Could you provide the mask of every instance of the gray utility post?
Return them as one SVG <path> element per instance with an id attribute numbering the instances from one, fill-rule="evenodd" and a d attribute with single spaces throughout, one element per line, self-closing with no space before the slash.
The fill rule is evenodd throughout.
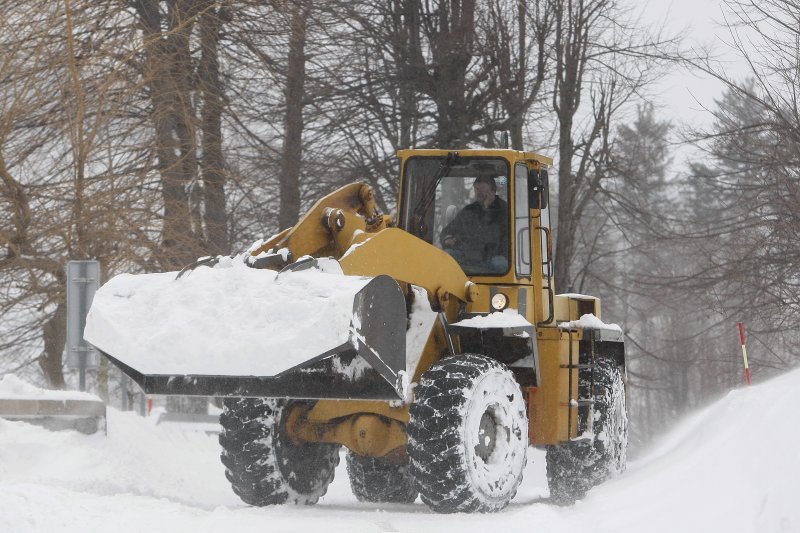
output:
<path id="1" fill-rule="evenodd" d="M 95 293 L 100 285 L 100 262 L 95 260 L 87 261 L 69 261 L 67 265 L 67 367 L 79 369 L 79 391 L 86 391 L 86 369 L 91 368 L 97 368 L 99 364 L 99 352 L 84 340 L 83 335 L 87 315 Z"/>

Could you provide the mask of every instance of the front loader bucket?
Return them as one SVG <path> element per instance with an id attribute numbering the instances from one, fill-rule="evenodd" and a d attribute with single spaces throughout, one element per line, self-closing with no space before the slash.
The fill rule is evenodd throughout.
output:
<path id="1" fill-rule="evenodd" d="M 274 271 L 251 269 L 235 259 L 210 268 L 200 268 L 176 280 L 175 273 L 116 276 L 96 293 L 87 321 L 84 337 L 141 386 L 147 394 L 178 394 L 182 395 L 395 400 L 406 398 L 406 306 L 402 290 L 390 276 L 370 278 L 349 276 L 312 269 L 278 274 Z"/>

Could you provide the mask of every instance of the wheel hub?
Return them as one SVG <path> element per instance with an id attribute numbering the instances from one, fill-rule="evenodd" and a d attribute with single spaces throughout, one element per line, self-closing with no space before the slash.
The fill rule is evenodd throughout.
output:
<path id="1" fill-rule="evenodd" d="M 488 460 L 494 450 L 496 445 L 497 433 L 495 417 L 491 409 L 487 409 L 481 417 L 478 434 L 478 442 L 475 447 L 475 452 L 477 456 L 481 458 L 484 462 Z"/>

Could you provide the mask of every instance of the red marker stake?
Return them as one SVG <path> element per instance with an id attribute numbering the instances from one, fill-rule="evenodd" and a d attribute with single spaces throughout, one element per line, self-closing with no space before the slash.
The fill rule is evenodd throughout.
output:
<path id="1" fill-rule="evenodd" d="M 744 365 L 747 384 L 751 386 L 751 376 L 748 361 L 746 349 L 745 344 L 745 339 L 743 325 L 740 321 L 738 324 L 740 335 Z"/>

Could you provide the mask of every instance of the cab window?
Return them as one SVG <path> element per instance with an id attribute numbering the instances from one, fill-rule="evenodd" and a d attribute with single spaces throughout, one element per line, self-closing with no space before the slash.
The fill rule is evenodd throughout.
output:
<path id="1" fill-rule="evenodd" d="M 460 157 L 456 158 L 434 157 L 412 157 L 405 163 L 404 188 L 405 200 L 400 227 L 451 254 L 467 275 L 503 275 L 509 271 L 510 218 L 508 205 L 509 191 L 509 166 L 506 160 L 500 158 Z"/>

